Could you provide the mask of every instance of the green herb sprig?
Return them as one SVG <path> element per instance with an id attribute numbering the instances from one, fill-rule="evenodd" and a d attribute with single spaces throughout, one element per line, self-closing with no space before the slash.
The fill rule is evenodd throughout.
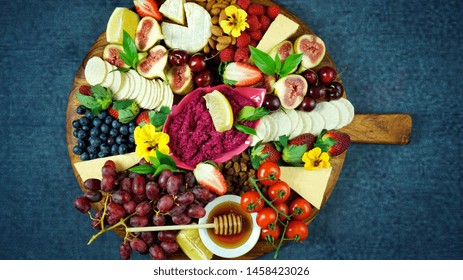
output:
<path id="1" fill-rule="evenodd" d="M 149 174 L 154 174 L 155 177 L 160 174 L 164 170 L 169 170 L 173 172 L 181 172 L 181 170 L 177 168 L 176 162 L 168 155 L 164 154 L 158 150 L 156 150 L 156 157 L 150 157 L 151 164 L 144 164 L 135 166 L 129 169 L 129 171 L 144 175 Z"/>
<path id="2" fill-rule="evenodd" d="M 261 107 L 244 106 L 240 111 L 238 114 L 238 119 L 237 117 L 236 122 L 250 121 L 254 121 L 260 119 L 265 116 L 269 114 L 269 110 L 265 108 Z M 257 136 L 257 134 L 256 130 L 250 127 L 241 124 L 235 123 L 234 126 L 236 129 L 244 133 Z"/>
<path id="3" fill-rule="evenodd" d="M 124 51 L 122 52 L 118 50 L 117 52 L 122 61 L 127 65 L 135 69 L 136 69 L 139 60 L 138 57 L 138 53 L 134 39 L 131 37 L 129 33 L 124 30 L 123 33 L 123 40 L 122 44 L 123 48 Z M 126 72 L 130 69 L 124 68 L 118 68 L 118 71 Z"/>
<path id="4" fill-rule="evenodd" d="M 271 76 L 278 76 L 281 78 L 285 77 L 291 73 L 300 63 L 302 59 L 303 54 L 292 54 L 288 56 L 282 63 L 278 53 L 275 56 L 275 58 L 273 58 L 268 54 L 252 46 L 249 46 L 251 54 L 251 58 L 256 66 L 265 74 Z"/>

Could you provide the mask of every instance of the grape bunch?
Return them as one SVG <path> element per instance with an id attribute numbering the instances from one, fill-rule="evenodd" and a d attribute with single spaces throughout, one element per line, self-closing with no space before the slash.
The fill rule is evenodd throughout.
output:
<path id="1" fill-rule="evenodd" d="M 163 170 L 157 177 L 151 174 L 145 175 L 127 171 L 117 172 L 115 163 L 108 159 L 102 168 L 102 180 L 93 178 L 85 180 L 83 185 L 85 190 L 83 195 L 75 199 L 74 205 L 77 210 L 83 213 L 90 213 L 92 227 L 99 231 L 90 239 L 89 244 L 103 233 L 118 228 L 156 226 L 179 224 L 188 224 L 205 216 L 206 212 L 204 208 L 205 204 L 213 200 L 217 196 L 206 188 L 197 184 L 194 174 L 190 171 L 182 173 L 174 173 L 169 170 Z M 170 254 L 177 252 L 179 247 L 175 240 L 177 231 L 143 232 L 127 232 L 120 247 L 120 255 L 122 259 L 129 259 L 133 251 L 143 254 L 149 254 L 152 259 L 165 259 Z M 92 215 L 91 210 L 91 203 L 104 202 L 104 208 Z M 142 159 L 139 164 L 147 163 Z"/>

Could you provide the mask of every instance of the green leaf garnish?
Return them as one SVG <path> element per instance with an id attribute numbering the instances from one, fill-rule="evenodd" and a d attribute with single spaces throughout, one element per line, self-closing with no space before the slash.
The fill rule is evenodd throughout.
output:
<path id="1" fill-rule="evenodd" d="M 250 106 L 244 106 L 240 111 L 238 115 L 237 122 L 244 121 L 252 121 L 257 120 L 269 114 L 269 110 L 265 108 L 261 107 L 257 107 L 257 108 Z"/>
<path id="2" fill-rule="evenodd" d="M 91 110 L 93 115 L 96 116 L 103 110 L 108 109 L 112 102 L 112 93 L 110 89 L 106 89 L 100 85 L 96 85 L 91 87 L 92 96 L 82 95 L 84 94 L 78 93 L 76 94 L 76 98 L 80 101 L 83 106 Z"/>
<path id="3" fill-rule="evenodd" d="M 271 76 L 277 75 L 281 78 L 286 76 L 292 72 L 300 63 L 302 59 L 303 54 L 290 54 L 282 63 L 278 53 L 276 54 L 274 58 L 262 51 L 253 47 L 254 46 L 249 46 L 251 54 L 251 58 L 256 66 L 265 74 Z"/>
<path id="4" fill-rule="evenodd" d="M 303 54 L 293 54 L 289 56 L 288 56 L 283 63 L 279 72 L 280 77 L 284 77 L 286 76 L 299 65 L 302 59 Z"/>
<path id="5" fill-rule="evenodd" d="M 168 116 L 171 112 L 170 108 L 166 106 L 162 106 L 158 112 L 151 111 L 148 115 L 152 125 L 154 125 L 156 128 L 161 127 L 163 126 Z"/>
<path id="6" fill-rule="evenodd" d="M 168 155 L 164 154 L 158 150 L 156 150 L 156 154 L 157 158 L 162 166 L 163 163 L 171 166 L 175 168 L 177 168 L 176 162 Z"/>
<path id="7" fill-rule="evenodd" d="M 266 53 L 252 46 L 249 46 L 251 54 L 252 59 L 256 66 L 265 74 L 270 76 L 274 76 L 276 73 L 275 61 Z"/>
<path id="8" fill-rule="evenodd" d="M 123 40 L 122 44 L 124 52 L 118 51 L 117 52 L 122 61 L 127 65 L 135 69 L 139 60 L 138 57 L 138 53 L 134 39 L 124 30 L 123 33 Z"/>
<path id="9" fill-rule="evenodd" d="M 233 126 L 238 130 L 244 133 L 257 136 L 256 130 L 250 127 L 244 125 L 236 124 Z"/>
<path id="10" fill-rule="evenodd" d="M 156 149 L 156 157 L 150 156 L 151 164 L 138 165 L 129 169 L 129 171 L 135 172 L 141 174 L 153 174 L 156 176 L 160 174 L 164 170 L 170 170 L 173 172 L 182 172 L 182 170 L 178 169 L 176 164 L 174 160 L 168 155 L 163 153 Z"/>
<path id="11" fill-rule="evenodd" d="M 128 171 L 134 172 L 140 174 L 146 175 L 147 174 L 153 174 L 156 170 L 153 166 L 153 165 L 148 164 L 144 164 L 142 165 L 138 165 L 128 169 L 130 170 Z"/>

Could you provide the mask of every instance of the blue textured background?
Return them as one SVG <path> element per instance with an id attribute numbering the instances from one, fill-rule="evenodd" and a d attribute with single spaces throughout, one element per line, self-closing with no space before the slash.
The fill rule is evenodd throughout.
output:
<path id="1" fill-rule="evenodd" d="M 344 1 L 340 0 L 327 1 L 279 0 L 278 2 L 299 17 L 324 40 L 339 69 L 347 68 L 343 74 L 343 81 L 350 99 L 360 113 L 411 113 L 413 117 L 413 134 L 411 144 L 403 146 L 353 144 L 350 149 L 338 184 L 326 206 L 310 227 L 310 237 L 303 244 L 289 244 L 280 251 L 280 259 L 463 259 L 462 179 L 462 130 L 463 72 L 462 45 L 463 9 L 461 1 L 375 0 Z M 119 237 L 112 233 L 104 235 L 90 246 L 85 245 L 93 232 L 89 225 L 88 216 L 80 214 L 73 208 L 73 200 L 80 192 L 69 162 L 65 139 L 65 114 L 69 91 L 77 69 L 88 50 L 103 30 L 114 7 L 133 5 L 129 0 L 30 1 L 1 1 L 0 16 L 0 119 L 0 259 L 118 259 Z M 262 258 L 272 259 L 271 253 Z"/>

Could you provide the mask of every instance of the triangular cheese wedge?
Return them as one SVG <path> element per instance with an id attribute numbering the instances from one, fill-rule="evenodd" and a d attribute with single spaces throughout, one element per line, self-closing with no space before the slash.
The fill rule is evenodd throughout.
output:
<path id="1" fill-rule="evenodd" d="M 140 157 L 139 157 L 134 153 L 123 154 L 125 155 L 119 155 L 102 158 L 78 162 L 74 164 L 77 171 L 83 182 L 84 181 L 90 178 L 102 179 L 101 169 L 104 165 L 107 160 L 111 160 L 115 162 L 117 172 L 124 171 L 135 165 L 140 161 Z"/>
<path id="2" fill-rule="evenodd" d="M 185 0 L 167 0 L 160 6 L 159 11 L 166 17 L 175 22 L 179 24 L 184 25 L 184 4 Z"/>
<path id="3" fill-rule="evenodd" d="M 282 14 L 279 14 L 271 24 L 268 29 L 263 36 L 256 48 L 266 53 L 268 53 L 276 46 L 280 43 L 287 39 L 295 33 L 296 33 L 300 25 Z"/>
<path id="4" fill-rule="evenodd" d="M 280 179 L 285 182 L 296 192 L 303 198 L 310 202 L 312 205 L 319 210 L 323 201 L 328 182 L 332 169 L 332 167 L 309 171 L 304 169 L 303 167 L 289 167 L 281 166 L 280 168 L 281 172 Z"/>

